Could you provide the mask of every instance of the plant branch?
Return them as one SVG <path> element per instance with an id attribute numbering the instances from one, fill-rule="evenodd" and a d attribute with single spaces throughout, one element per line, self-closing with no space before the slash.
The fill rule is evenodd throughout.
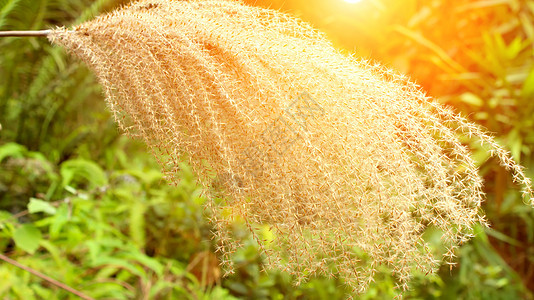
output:
<path id="1" fill-rule="evenodd" d="M 3 254 L 0 254 L 0 259 L 14 266 L 24 270 L 46 281 L 51 284 L 56 286 L 81 298 L 87 300 L 94 300 L 94 299 L 86 295 L 81 292 L 74 289 L 50 277 L 31 268 L 21 264 L 16 261 L 11 259 Z"/>
<path id="2" fill-rule="evenodd" d="M 51 31 L 52 30 L 38 30 L 36 31 L 0 31 L 0 37 L 45 37 L 49 35 Z"/>

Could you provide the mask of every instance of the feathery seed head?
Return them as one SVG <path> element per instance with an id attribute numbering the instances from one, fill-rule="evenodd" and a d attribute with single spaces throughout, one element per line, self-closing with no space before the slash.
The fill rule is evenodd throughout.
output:
<path id="1" fill-rule="evenodd" d="M 188 1 L 142 0 L 69 30 L 53 30 L 50 39 L 87 63 L 95 72 L 104 88 L 111 111 L 122 130 L 145 141 L 172 182 L 182 160 L 187 159 L 210 194 L 207 210 L 215 227 L 223 262 L 231 270 L 229 255 L 241 245 L 232 234 L 232 224 L 239 221 L 246 225 L 267 257 L 267 267 L 285 270 L 303 280 L 316 274 L 340 276 L 357 291 L 364 291 L 380 264 L 388 266 L 404 288 L 414 267 L 430 274 L 440 263 L 428 250 L 422 235 L 428 227 L 439 228 L 448 251 L 445 258 L 452 261 L 457 245 L 471 238 L 473 224 L 486 223 L 479 209 L 483 199 L 482 180 L 468 149 L 458 139 L 459 134 L 475 137 L 492 148 L 494 153 L 524 187 L 526 196 L 532 196 L 531 183 L 508 153 L 481 129 L 431 100 L 414 84 L 401 75 L 377 65 L 342 55 L 319 33 L 308 25 L 284 14 L 267 9 L 248 7 L 232 1 Z"/>

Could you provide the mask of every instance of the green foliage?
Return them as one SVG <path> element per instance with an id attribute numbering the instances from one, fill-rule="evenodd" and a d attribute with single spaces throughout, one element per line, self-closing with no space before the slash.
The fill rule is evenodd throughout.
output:
<path id="1" fill-rule="evenodd" d="M 519 277 L 503 260 L 492 248 L 487 237 L 482 228 L 478 228 L 477 239 L 461 248 L 459 255 L 462 258 L 461 263 L 455 271 L 455 277 L 446 279 L 445 283 L 448 288 L 443 291 L 442 297 L 448 299 L 518 299 L 528 297 Z"/>
<path id="2" fill-rule="evenodd" d="M 29 253 L 30 254 L 34 254 L 37 249 L 42 238 L 41 233 L 33 224 L 23 224 L 16 228 L 12 234 L 13 241 L 14 241 L 17 247 Z"/>
<path id="3" fill-rule="evenodd" d="M 38 199 L 34 198 L 30 198 L 30 202 L 28 204 L 28 212 L 31 214 L 42 212 L 52 215 L 54 215 L 57 211 L 57 209 L 52 205 L 48 202 Z"/>
<path id="4" fill-rule="evenodd" d="M 16 216 L 4 211 L 0 212 L 0 248 L 26 265 L 43 271 L 95 298 L 132 299 L 141 295 L 169 299 L 202 297 L 209 300 L 211 294 L 226 295 L 219 286 L 205 292 L 194 277 L 187 273 L 187 260 L 174 260 L 166 240 L 174 239 L 171 232 L 188 233 L 204 243 L 195 244 L 191 241 L 184 241 L 184 249 L 175 249 L 186 255 L 183 251 L 187 249 L 193 253 L 209 247 L 208 227 L 202 219 L 192 225 L 191 214 L 201 215 L 203 199 L 186 166 L 182 174 L 184 179 L 179 187 L 171 187 L 161 183 L 162 175 L 154 170 L 155 166 L 131 161 L 125 162 L 129 167 L 105 172 L 94 162 L 78 159 L 65 161 L 56 172 L 52 185 L 61 187 L 60 198 L 51 202 L 41 199 L 31 198 L 27 209 Z M 5 296 L 28 299 L 46 297 L 60 299 L 68 296 L 64 291 L 52 288 L 46 289 L 40 286 L 38 278 L 29 276 L 12 266 L 3 264 L 0 269 L 4 276 L 0 288 Z M 165 236 L 153 237 L 154 232 L 166 232 Z M 117 154 L 122 149 L 107 149 Z M 145 238 L 156 241 L 148 245 Z M 176 218 L 177 214 L 187 218 Z M 160 222 L 149 222 L 157 218 Z M 146 252 L 158 253 L 151 255 Z"/>
<path id="5" fill-rule="evenodd" d="M 3 129 L 1 138 L 5 141 L 15 141 L 31 150 L 41 149 L 54 163 L 62 161 L 73 155 L 78 151 L 88 151 L 97 155 L 99 151 L 117 137 L 114 125 L 109 119 L 109 113 L 105 113 L 105 107 L 100 95 L 100 88 L 89 71 L 79 62 L 68 57 L 62 50 L 52 46 L 44 39 L 31 38 L 27 40 L 15 38 L 2 38 L 0 42 L 2 53 L 0 60 L 0 100 L 0 115 Z M 86 0 L 70 1 L 4 1 L 0 16 L 0 30 L 16 29 L 21 30 L 28 29 L 33 30 L 79 22 L 89 18 L 105 7 L 110 7 L 118 2 L 111 0 L 91 2 Z M 85 139 L 91 139 L 92 143 L 87 143 Z M 85 142 L 84 149 L 78 147 Z M 81 16 L 81 9 L 86 9 Z"/>

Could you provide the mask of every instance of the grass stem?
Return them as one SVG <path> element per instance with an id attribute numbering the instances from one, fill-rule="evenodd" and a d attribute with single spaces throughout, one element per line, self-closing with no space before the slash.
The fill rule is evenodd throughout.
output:
<path id="1" fill-rule="evenodd" d="M 0 37 L 45 37 L 49 35 L 51 31 L 52 30 L 38 30 L 36 31 L 0 31 Z"/>

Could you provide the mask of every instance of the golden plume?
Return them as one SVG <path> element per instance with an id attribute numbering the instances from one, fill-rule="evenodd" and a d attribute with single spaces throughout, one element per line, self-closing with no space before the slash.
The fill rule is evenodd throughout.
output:
<path id="1" fill-rule="evenodd" d="M 288 271 L 300 281 L 315 275 L 338 276 L 357 291 L 364 291 L 380 265 L 387 265 L 402 287 L 406 287 L 414 267 L 430 274 L 438 268 L 440 259 L 434 257 L 422 235 L 429 228 L 439 229 L 447 249 L 444 259 L 451 260 L 458 245 L 472 238 L 474 224 L 486 222 L 479 208 L 483 200 L 482 181 L 468 148 L 460 142 L 460 137 L 472 137 L 486 145 L 524 188 L 525 197 L 532 197 L 531 183 L 507 152 L 482 130 L 434 101 L 404 76 L 378 65 L 341 54 L 323 35 L 299 20 L 276 11 L 248 6 L 232 1 L 189 1 L 143 0 L 70 29 L 54 29 L 49 34 L 49 39 L 83 60 L 94 70 L 105 91 L 109 107 L 121 129 L 132 136 L 142 138 L 158 160 L 171 182 L 180 180 L 176 176 L 181 161 L 188 161 L 209 193 L 208 213 L 216 229 L 215 235 L 227 270 L 232 271 L 230 256 L 242 243 L 233 234 L 233 223 L 245 224 L 266 256 L 266 267 Z"/>

